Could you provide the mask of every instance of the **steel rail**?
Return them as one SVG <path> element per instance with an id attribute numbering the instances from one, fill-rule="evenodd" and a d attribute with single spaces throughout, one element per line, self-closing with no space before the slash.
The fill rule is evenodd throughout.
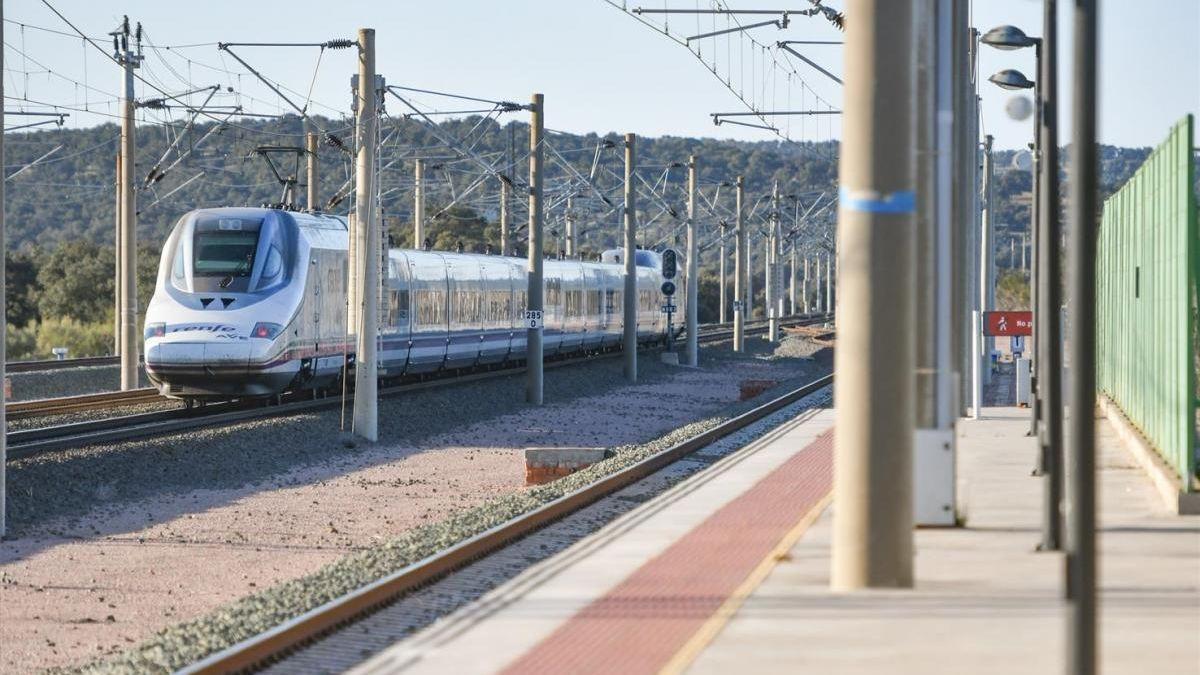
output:
<path id="1" fill-rule="evenodd" d="M 109 365 L 114 365 L 120 362 L 119 356 L 98 356 L 96 357 L 81 357 L 77 358 L 18 361 L 9 361 L 4 365 L 8 373 L 45 371 Z"/>
<path id="2" fill-rule="evenodd" d="M 106 442 L 120 442 L 170 434 L 200 428 L 212 428 L 250 420 L 285 416 L 337 407 L 343 403 L 342 395 L 293 401 L 270 405 L 256 405 L 256 399 L 218 403 L 197 409 L 176 409 L 110 417 L 39 428 L 7 432 L 8 460 L 15 461 L 58 450 L 73 449 Z M 513 365 L 497 369 L 468 373 L 450 371 L 428 380 L 398 385 L 379 390 L 380 397 L 390 397 L 430 388 L 509 376 L 522 371 L 523 363 L 517 360 Z M 547 370 L 617 356 L 621 351 L 613 350 L 600 353 L 552 359 L 546 362 Z M 732 337 L 732 329 L 707 330 L 698 340 L 704 344 Z M 795 318 L 783 324 L 787 326 L 808 325 L 829 321 L 831 314 Z M 766 323 L 762 322 L 747 333 L 761 333 L 766 331 Z M 354 398 L 350 392 L 347 402 Z"/>
<path id="3" fill-rule="evenodd" d="M 142 403 L 167 400 L 160 396 L 157 390 L 151 387 L 125 391 L 110 391 L 88 394 L 10 402 L 5 404 L 6 418 L 10 420 L 95 409 L 102 409 Z"/>
<path id="4" fill-rule="evenodd" d="M 832 384 L 834 375 L 828 375 L 792 391 L 593 483 L 421 560 L 348 594 L 330 601 L 265 632 L 231 646 L 179 671 L 183 674 L 198 675 L 244 671 L 277 658 L 387 604 L 421 586 L 446 575 L 464 566 L 648 476 L 688 455 L 748 426 L 789 405 Z"/>

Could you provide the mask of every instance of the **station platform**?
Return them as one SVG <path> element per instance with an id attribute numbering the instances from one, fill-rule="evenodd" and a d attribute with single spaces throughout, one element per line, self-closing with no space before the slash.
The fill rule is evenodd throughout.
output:
<path id="1" fill-rule="evenodd" d="M 988 407 L 982 419 L 959 424 L 958 483 L 962 527 L 916 531 L 916 589 L 839 593 L 829 591 L 833 410 L 808 410 L 557 555 L 534 566 L 486 596 L 361 664 L 355 673 L 799 673 L 1062 673 L 1065 650 L 1064 555 L 1034 551 L 1040 537 L 1041 479 L 1030 477 L 1035 445 L 1027 436 L 1028 410 Z M 1200 673 L 1200 518 L 1168 514 L 1150 482 L 1103 420 L 1098 420 L 1100 510 L 1100 661 L 1103 672 Z"/>

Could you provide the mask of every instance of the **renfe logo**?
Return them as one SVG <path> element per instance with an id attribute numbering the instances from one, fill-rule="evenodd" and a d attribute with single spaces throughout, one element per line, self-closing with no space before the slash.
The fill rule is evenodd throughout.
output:
<path id="1" fill-rule="evenodd" d="M 180 324 L 176 325 L 169 325 L 165 328 L 167 333 L 191 332 L 201 332 L 208 333 L 218 338 L 225 339 L 246 339 L 245 336 L 241 336 L 237 334 L 237 328 L 233 326 L 222 324 Z"/>

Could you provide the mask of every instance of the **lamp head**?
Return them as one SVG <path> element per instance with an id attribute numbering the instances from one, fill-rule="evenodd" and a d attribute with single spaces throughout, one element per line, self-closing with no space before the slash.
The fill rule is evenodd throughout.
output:
<path id="1" fill-rule="evenodd" d="M 991 29 L 982 36 L 981 42 L 1001 50 L 1014 50 L 1036 45 L 1037 39 L 1026 35 L 1020 28 L 1010 25 L 1002 25 Z"/>
<path id="2" fill-rule="evenodd" d="M 1000 87 L 1009 90 L 1015 90 L 1030 89 L 1034 87 L 1035 83 L 1026 78 L 1021 72 L 1014 69 L 1006 69 L 996 73 L 987 79 Z"/>

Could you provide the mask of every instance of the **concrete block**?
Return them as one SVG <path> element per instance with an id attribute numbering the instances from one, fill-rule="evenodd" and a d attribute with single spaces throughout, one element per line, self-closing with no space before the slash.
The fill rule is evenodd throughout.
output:
<path id="1" fill-rule="evenodd" d="M 678 352 L 673 351 L 671 352 L 660 352 L 660 361 L 665 364 L 678 366 L 680 365 L 679 354 Z"/>
<path id="2" fill-rule="evenodd" d="M 1193 484 L 1191 493 L 1183 491 L 1180 480 L 1174 469 L 1167 464 L 1144 436 L 1136 428 L 1116 403 L 1106 396 L 1099 394 L 1098 399 L 1100 409 L 1113 427 L 1124 446 L 1146 473 L 1168 509 L 1173 513 L 1180 515 L 1200 515 L 1200 485 Z"/>
<path id="3" fill-rule="evenodd" d="M 610 456 L 610 451 L 605 448 L 579 447 L 559 447 L 555 448 L 529 448 L 525 449 L 526 485 L 534 485 L 547 483 L 596 463 Z"/>

